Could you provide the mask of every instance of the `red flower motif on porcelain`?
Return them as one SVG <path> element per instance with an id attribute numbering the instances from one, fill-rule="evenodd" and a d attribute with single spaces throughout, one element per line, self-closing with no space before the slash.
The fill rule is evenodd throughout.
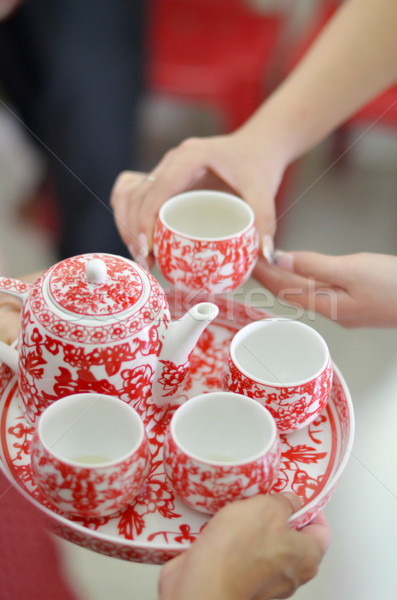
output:
<path id="1" fill-rule="evenodd" d="M 160 270 L 166 279 L 175 285 L 180 285 L 187 289 L 200 290 L 210 293 L 222 293 L 233 290 L 243 283 L 249 278 L 258 256 L 258 235 L 255 225 L 239 235 L 230 239 L 214 241 L 194 240 L 174 232 L 164 226 L 159 219 L 156 226 L 154 242 L 155 252 Z"/>
<path id="2" fill-rule="evenodd" d="M 133 404 L 146 398 L 150 393 L 157 359 L 162 347 L 162 342 L 170 321 L 170 313 L 165 295 L 157 281 L 150 274 L 138 269 L 131 261 L 109 255 L 87 254 L 59 263 L 47 271 L 31 287 L 15 280 L 2 279 L 1 286 L 14 292 L 26 294 L 21 315 L 21 326 L 18 347 L 19 389 L 26 417 L 33 424 L 45 407 L 59 398 L 71 393 L 94 391 L 116 395 Z M 89 261 L 102 258 L 107 262 L 107 282 L 96 287 L 84 278 L 85 268 Z M 57 304 L 50 303 L 51 294 Z"/>
<path id="3" fill-rule="evenodd" d="M 177 390 L 182 384 L 185 380 L 189 372 L 190 368 L 190 359 L 183 364 L 176 366 L 172 361 L 159 361 L 164 365 L 159 382 L 163 387 L 164 391 L 164 397 L 171 396 L 175 394 Z"/>
<path id="4" fill-rule="evenodd" d="M 280 433 L 289 433 L 307 426 L 322 412 L 328 401 L 332 386 L 333 376 L 333 368 L 330 360 L 319 376 L 301 385 L 295 386 L 277 387 L 257 382 L 243 374 L 235 364 L 229 353 L 228 359 L 223 374 L 223 389 L 242 394 L 259 401 L 272 413 Z"/>
<path id="5" fill-rule="evenodd" d="M 164 445 L 164 468 L 175 492 L 179 496 L 189 505 L 197 510 L 208 513 L 214 513 L 230 502 L 262 493 L 267 493 L 271 488 L 277 477 L 280 458 L 280 444 L 278 436 L 267 454 L 255 460 L 239 465 L 221 466 L 194 459 L 185 454 L 174 442 L 169 428 L 166 434 Z"/>
<path id="6" fill-rule="evenodd" d="M 147 415 L 147 424 L 152 423 L 149 435 L 152 458 L 151 470 L 139 495 L 133 503 L 118 516 L 92 520 L 66 519 L 50 506 L 38 489 L 31 471 L 29 447 L 33 428 L 26 423 L 19 408 L 20 399 L 17 390 L 16 377 L 8 367 L 0 365 L 0 408 L 1 428 L 5 435 L 1 440 L 0 453 L 4 464 L 8 468 L 11 479 L 38 506 L 52 531 L 63 538 L 96 552 L 126 560 L 146 563 L 161 564 L 179 554 L 197 537 L 208 519 L 205 514 L 192 511 L 176 497 L 164 472 L 162 456 L 165 431 L 173 414 L 170 410 L 162 421 L 162 414 L 148 396 L 140 405 L 143 413 Z M 281 434 L 282 453 L 279 475 L 271 491 L 299 491 L 303 506 L 290 520 L 292 527 L 299 528 L 310 522 L 331 497 L 341 476 L 351 450 L 354 416 L 347 387 L 336 369 L 329 403 L 321 415 L 305 428 L 293 434 Z M 267 316 L 258 309 L 236 302 L 231 309 L 230 300 L 220 297 L 217 301 L 221 313 L 201 338 L 191 357 L 192 367 L 183 392 L 177 396 L 180 402 L 207 390 L 207 379 L 211 380 L 211 390 L 222 388 L 222 369 L 229 344 L 235 333 L 253 319 L 262 319 Z M 179 307 L 183 312 L 189 307 L 185 304 Z M 304 489 L 304 481 L 309 482 L 310 488 Z M 171 294 L 169 301 L 172 308 L 174 301 Z"/>
<path id="7" fill-rule="evenodd" d="M 59 398 L 73 393 L 94 391 L 120 397 L 133 405 L 150 395 L 152 379 L 161 344 L 160 337 L 163 323 L 158 321 L 122 343 L 87 345 L 74 344 L 70 341 L 64 341 L 45 332 L 31 313 L 25 308 L 23 314 L 24 323 L 29 323 L 29 327 L 21 328 L 19 344 L 19 387 L 26 417 L 34 423 L 45 407 Z M 145 365 L 140 365 L 142 356 L 144 356 Z"/>
<path id="8" fill-rule="evenodd" d="M 25 305 L 26 309 L 35 319 L 39 325 L 43 326 L 47 333 L 57 336 L 62 330 L 62 339 L 95 344 L 99 342 L 105 343 L 119 341 L 140 331 L 149 323 L 156 320 L 162 320 L 161 315 L 164 311 L 168 311 L 168 305 L 163 291 L 157 281 L 147 272 L 146 276 L 148 281 L 148 294 L 146 299 L 136 311 L 124 321 L 120 313 L 116 321 L 108 323 L 102 320 L 98 326 L 98 321 L 82 321 L 86 315 L 91 314 L 94 308 L 92 304 L 88 313 L 79 312 L 78 304 L 79 296 L 70 300 L 79 319 L 75 316 L 70 320 L 60 312 L 56 313 L 49 309 L 45 291 L 47 278 L 51 280 L 51 285 L 55 286 L 58 291 L 56 297 L 60 302 L 63 297 L 61 290 L 61 275 L 64 271 L 64 263 L 59 263 L 44 272 L 30 290 L 26 284 L 24 290 L 30 293 Z M 133 293 L 132 289 L 137 280 L 135 275 L 132 280 L 126 284 L 128 293 L 121 293 L 118 308 L 122 311 L 133 305 L 133 300 L 139 295 Z M 88 260 L 101 257 L 101 254 L 87 254 L 72 260 L 80 259 L 79 265 L 85 264 Z M 110 304 L 105 303 L 106 308 L 101 311 L 109 311 L 115 308 L 113 295 Z M 116 268 L 112 266 L 111 272 L 117 278 Z M 89 303 L 88 299 L 82 298 L 83 306 Z M 119 279 L 116 286 L 118 290 L 123 280 Z M 57 272 L 54 278 L 56 284 L 52 282 L 53 271 Z M 104 292 L 101 296 L 102 300 L 106 300 L 107 296 Z M 1 284 L 2 288 L 6 286 L 4 277 Z M 118 258 L 118 263 L 124 263 L 123 259 Z M 138 290 L 144 285 L 138 282 Z M 107 254 L 107 261 L 112 259 Z M 130 276 L 134 271 L 128 270 Z M 15 279 L 9 281 L 15 284 Z M 169 314 L 166 322 L 170 319 Z M 73 259 L 68 259 L 67 263 Z M 68 295 L 64 296 L 69 299 Z M 113 314 L 117 317 L 117 313 Z"/>
<path id="9" fill-rule="evenodd" d="M 69 515 L 90 518 L 97 518 L 118 513 L 136 497 L 146 478 L 149 468 L 150 455 L 147 440 L 144 439 L 137 451 L 130 458 L 115 465 L 93 467 L 75 466 L 57 459 L 46 450 L 40 442 L 36 431 L 32 443 L 31 462 L 32 470 L 37 483 L 43 494 L 57 509 Z"/>
<path id="10" fill-rule="evenodd" d="M 89 283 L 85 275 L 85 271 L 88 261 L 101 255 L 82 255 L 71 258 L 66 261 L 59 263 L 53 268 L 49 277 L 49 291 L 57 303 L 65 309 L 80 315 L 112 315 L 125 311 L 136 303 L 141 297 L 143 293 L 143 284 L 141 276 L 131 264 L 118 258 L 108 255 L 106 260 L 107 276 L 107 281 L 99 287 Z"/>

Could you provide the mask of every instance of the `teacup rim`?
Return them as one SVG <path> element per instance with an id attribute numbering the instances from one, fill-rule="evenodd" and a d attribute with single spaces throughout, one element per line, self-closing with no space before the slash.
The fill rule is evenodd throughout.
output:
<path id="1" fill-rule="evenodd" d="M 158 215 L 158 218 L 166 229 L 177 235 L 186 239 L 201 242 L 220 242 L 230 240 L 241 236 L 247 233 L 250 229 L 255 228 L 255 215 L 251 206 L 241 197 L 231 193 L 216 190 L 198 189 L 173 195 L 164 202 L 160 208 Z M 166 223 L 163 216 L 165 211 L 171 202 L 178 200 L 179 198 L 187 195 L 200 194 L 210 195 L 214 193 L 242 203 L 248 211 L 250 218 L 248 225 L 232 234 L 224 236 L 213 236 L 207 237 L 187 234 L 182 232 Z"/>
<path id="2" fill-rule="evenodd" d="M 284 317 L 267 317 L 267 318 L 252 322 L 241 329 L 236 333 L 231 342 L 229 348 L 229 355 L 235 367 L 247 378 L 261 385 L 275 389 L 286 388 L 293 388 L 305 385 L 317 378 L 331 365 L 332 367 L 332 360 L 328 346 L 321 334 L 307 324 L 297 320 Z M 240 335 L 249 328 L 255 329 L 261 323 L 270 321 L 283 321 L 292 322 L 310 329 L 325 348 L 326 352 L 326 355 L 320 368 L 308 377 L 290 382 L 281 382 L 278 384 L 275 382 L 259 378 L 247 372 L 239 363 L 235 354 L 235 346 Z"/>
<path id="3" fill-rule="evenodd" d="M 219 391 L 217 392 L 209 392 L 197 395 L 191 398 L 178 407 L 171 419 L 169 426 L 172 440 L 181 452 L 192 460 L 204 465 L 219 468 L 224 468 L 225 470 L 237 467 L 243 467 L 247 465 L 261 460 L 264 455 L 270 452 L 279 438 L 279 432 L 274 418 L 268 409 L 259 402 L 242 394 L 226 391 Z M 259 452 L 246 459 L 237 461 L 229 461 L 225 462 L 208 459 L 195 454 L 185 448 L 179 441 L 175 435 L 175 424 L 178 417 L 184 410 L 188 410 L 187 406 L 193 401 L 194 403 L 204 399 L 207 400 L 209 396 L 222 396 L 225 395 L 237 397 L 246 404 L 255 405 L 255 409 L 267 415 L 272 429 L 270 438 L 264 448 Z"/>
<path id="4" fill-rule="evenodd" d="M 75 469 L 84 469 L 89 470 L 106 469 L 116 467 L 132 457 L 136 453 L 145 442 L 146 434 L 143 422 L 136 410 L 121 399 L 107 394 L 100 394 L 96 392 L 82 392 L 74 394 L 70 394 L 55 401 L 45 408 L 38 420 L 35 428 L 35 432 L 44 449 L 53 457 L 61 463 L 69 466 Z M 81 399 L 82 396 L 98 396 L 99 399 L 116 403 L 123 403 L 129 413 L 134 416 L 138 424 L 139 430 L 139 439 L 131 449 L 119 457 L 105 462 L 89 463 L 82 461 L 75 461 L 59 455 L 54 449 L 50 448 L 43 438 L 40 431 L 47 415 L 56 410 L 59 409 L 59 403 L 64 404 Z"/>

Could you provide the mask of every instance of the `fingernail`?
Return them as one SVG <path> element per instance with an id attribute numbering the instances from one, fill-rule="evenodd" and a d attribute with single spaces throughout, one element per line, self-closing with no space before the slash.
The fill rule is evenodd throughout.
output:
<path id="1" fill-rule="evenodd" d="M 139 244 L 140 245 L 139 252 L 139 256 L 145 259 L 147 258 L 149 253 L 146 235 L 144 233 L 140 233 L 138 236 Z"/>
<path id="2" fill-rule="evenodd" d="M 277 250 L 274 254 L 274 264 L 280 268 L 287 271 L 292 272 L 294 271 L 294 258 L 292 254 L 285 252 L 281 250 Z"/>
<path id="3" fill-rule="evenodd" d="M 135 259 L 136 263 L 137 263 L 143 268 L 148 271 L 150 270 L 149 267 L 149 266 L 145 258 L 141 255 L 137 255 Z"/>
<path id="4" fill-rule="evenodd" d="M 274 253 L 274 245 L 272 237 L 269 235 L 265 235 L 262 240 L 262 254 L 269 264 L 273 263 Z"/>
<path id="5" fill-rule="evenodd" d="M 128 248 L 135 260 L 140 266 L 147 270 L 149 270 L 148 264 L 146 260 L 149 254 L 148 246 L 146 237 L 144 233 L 140 233 L 138 236 L 139 246 L 137 252 L 131 244 Z"/>

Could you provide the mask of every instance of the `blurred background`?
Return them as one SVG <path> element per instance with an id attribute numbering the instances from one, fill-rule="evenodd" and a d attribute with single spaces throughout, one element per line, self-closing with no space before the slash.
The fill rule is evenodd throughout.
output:
<path id="1" fill-rule="evenodd" d="M 74 247 L 78 251 L 101 250 L 102 227 L 113 228 L 108 199 L 112 180 L 121 169 L 150 170 L 167 150 L 189 136 L 205 136 L 232 130 L 249 115 L 292 65 L 337 3 L 303 0 L 295 3 L 259 0 L 245 3 L 250 11 L 247 21 L 253 46 L 244 41 L 245 31 L 241 30 L 240 63 L 235 56 L 231 67 L 225 18 L 219 21 L 219 8 L 233 16 L 231 7 L 243 0 L 225 2 L 214 0 L 154 0 L 146 3 L 146 34 L 140 41 L 142 54 L 133 64 L 138 87 L 127 111 L 128 89 L 124 87 L 121 67 L 118 81 L 99 77 L 92 86 L 114 85 L 116 94 L 124 95 L 123 120 L 110 124 L 114 99 L 107 100 L 104 92 L 99 110 L 89 107 L 75 119 L 71 105 L 83 95 L 84 69 L 90 69 L 90 60 L 83 61 L 81 80 L 75 76 L 68 60 L 69 79 L 56 83 L 50 106 L 58 105 L 61 111 L 49 110 L 50 125 L 46 125 L 17 100 L 3 82 L 0 94 L 0 274 L 14 277 L 48 267 Z M 397 435 L 397 355 L 396 332 L 391 330 L 345 330 L 335 323 L 309 314 L 302 317 L 326 338 L 335 363 L 339 366 L 352 394 L 356 417 L 356 437 L 352 456 L 334 496 L 325 511 L 335 538 L 316 578 L 298 591 L 294 598 L 309 600 L 393 599 L 397 596 L 396 560 L 397 556 Z M 397 121 L 389 113 L 379 120 L 384 104 L 375 104 L 292 166 L 278 200 L 279 223 L 276 244 L 279 249 L 308 249 L 331 254 L 344 254 L 367 251 L 397 254 Z M 90 552 L 59 539 L 67 578 L 81 600 L 107 600 L 110 596 L 125 600 L 156 600 L 159 567 L 129 563 Z M 268 296 L 265 308 L 277 314 L 293 314 Z M 93 175 L 105 163 L 112 162 L 107 181 L 98 182 Z M 112 148 L 119 143 L 126 147 L 118 162 L 111 160 Z M 64 31 L 58 48 L 62 57 L 69 39 Z M 125 127 L 129 135 L 120 143 L 114 131 Z M 96 230 L 97 238 L 81 239 L 83 230 Z M 70 31 L 74 31 L 79 14 L 70 15 Z M 69 103 L 59 106 L 67 86 Z M 98 11 L 106 13 L 106 2 L 98 2 Z M 199 14 L 206 25 L 204 38 L 200 28 Z M 191 66 L 179 62 L 182 56 L 192 60 Z M 53 72 L 53 64 L 43 67 L 43 73 Z M 113 26 L 125 28 L 120 16 Z M 44 91 L 33 100 L 40 106 Z M 244 289 L 248 292 L 256 283 L 252 280 Z M 59 22 L 48 43 L 53 43 Z M 75 156 L 76 160 L 69 164 L 67 156 Z M 62 209 L 64 199 L 72 205 Z M 94 43 L 91 59 L 97 56 Z M 102 135 L 97 130 L 110 126 Z M 28 122 L 32 136 L 22 122 Z M 255 63 L 252 73 L 246 66 Z M 84 119 L 90 113 L 90 126 Z M 73 93 L 73 81 L 79 93 Z M 87 154 L 95 146 L 95 155 Z M 78 154 L 83 144 L 85 154 Z M 109 249 L 114 242 L 109 235 Z M 264 40 L 265 46 L 254 46 Z"/>

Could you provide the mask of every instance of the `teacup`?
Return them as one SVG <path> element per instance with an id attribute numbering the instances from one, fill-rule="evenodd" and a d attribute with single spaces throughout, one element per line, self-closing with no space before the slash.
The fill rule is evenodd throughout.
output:
<path id="1" fill-rule="evenodd" d="M 269 492 L 278 475 L 281 454 L 279 437 L 274 420 L 269 412 L 260 404 L 242 395 L 224 392 L 214 392 L 200 395 L 192 398 L 179 407 L 172 418 L 166 434 L 164 446 L 164 463 L 165 471 L 176 493 L 183 501 L 196 510 L 212 514 L 231 501 Z"/>
<path id="2" fill-rule="evenodd" d="M 31 448 L 31 463 L 32 471 L 39 488 L 48 501 L 59 510 L 67 515 L 89 518 L 96 518 L 116 514 L 132 502 L 139 492 L 146 478 L 150 463 L 150 450 L 143 424 L 137 412 L 118 398 L 92 393 L 67 396 L 50 405 L 41 415 L 36 425 Z"/>
<path id="3" fill-rule="evenodd" d="M 228 358 L 223 375 L 223 389 L 229 391 L 243 394 L 260 402 L 270 411 L 274 418 L 280 433 L 287 433 L 303 428 L 309 424 L 320 414 L 327 404 L 332 387 L 333 371 L 329 350 L 325 341 L 319 333 L 311 327 L 298 321 L 278 318 L 269 318 L 260 321 L 256 321 L 246 326 L 235 335 L 230 345 Z"/>
<path id="4" fill-rule="evenodd" d="M 248 204 L 238 197 L 231 194 L 215 191 L 201 190 L 182 193 L 170 199 L 161 207 L 156 225 L 154 239 L 154 253 L 160 270 L 165 278 L 174 285 L 179 285 L 184 289 L 216 294 L 233 290 L 246 281 L 252 272 L 258 256 L 258 235 L 254 220 L 254 213 Z"/>

